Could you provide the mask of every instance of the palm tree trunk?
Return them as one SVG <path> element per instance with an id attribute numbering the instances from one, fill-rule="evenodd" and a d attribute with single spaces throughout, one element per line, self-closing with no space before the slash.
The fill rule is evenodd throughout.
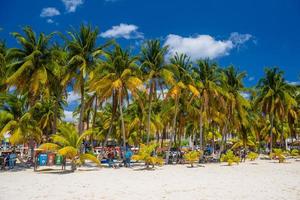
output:
<path id="1" fill-rule="evenodd" d="M 109 130 L 105 137 L 105 139 L 103 143 L 102 154 L 104 153 L 104 147 L 106 146 L 108 139 L 111 134 L 113 129 L 113 125 L 116 113 L 116 110 L 118 105 L 118 101 L 117 96 L 118 96 L 118 92 L 114 91 L 112 97 L 112 114 L 110 124 Z"/>
<path id="2" fill-rule="evenodd" d="M 81 82 L 80 90 L 81 96 L 81 101 L 80 114 L 79 119 L 78 130 L 80 135 L 82 134 L 83 130 L 83 125 L 84 121 L 83 123 L 84 109 L 84 103 L 85 105 L 84 98 L 84 84 L 83 77 L 80 78 L 82 79 Z"/>
<path id="3" fill-rule="evenodd" d="M 169 158 L 170 152 L 172 145 L 173 140 L 176 135 L 176 126 L 177 110 L 178 99 L 176 96 L 175 101 L 175 111 L 173 121 L 173 130 L 171 134 L 170 143 L 169 141 L 168 151 L 166 155 L 166 164 L 170 163 L 169 162 Z"/>
<path id="4" fill-rule="evenodd" d="M 153 90 L 153 84 L 154 82 L 152 81 L 150 86 L 149 99 L 149 106 L 148 117 L 147 132 L 147 145 L 149 144 L 150 136 L 150 131 L 151 115 L 152 100 Z"/>
<path id="5" fill-rule="evenodd" d="M 58 107 L 59 105 L 58 104 L 59 100 L 57 99 L 55 103 L 54 113 L 53 122 L 52 130 L 52 134 L 55 134 L 57 131 L 57 125 L 58 111 Z"/>
<path id="6" fill-rule="evenodd" d="M 203 150 L 203 122 L 201 114 L 200 113 L 199 121 L 199 125 L 200 133 L 199 138 L 200 136 L 199 140 L 200 138 L 200 143 L 199 147 L 200 145 L 200 150 Z"/>
<path id="7" fill-rule="evenodd" d="M 222 130 L 222 138 L 221 142 L 220 149 L 218 157 L 219 159 L 221 154 L 225 148 L 226 142 L 225 143 L 226 136 L 227 132 L 226 134 L 227 130 L 227 125 L 225 124 Z"/>
<path id="8" fill-rule="evenodd" d="M 271 123 L 270 138 L 270 153 L 272 153 L 272 149 L 273 143 L 272 145 L 273 141 L 273 132 L 274 120 L 274 116 L 275 115 L 271 114 L 271 121 L 270 119 Z"/>
<path id="9" fill-rule="evenodd" d="M 122 92 L 120 92 L 119 97 L 119 107 L 120 111 L 121 123 L 122 133 L 123 143 L 123 147 L 125 153 L 126 150 L 126 141 L 125 128 L 123 115 L 123 111 L 122 108 L 123 110 L 122 99 Z"/>

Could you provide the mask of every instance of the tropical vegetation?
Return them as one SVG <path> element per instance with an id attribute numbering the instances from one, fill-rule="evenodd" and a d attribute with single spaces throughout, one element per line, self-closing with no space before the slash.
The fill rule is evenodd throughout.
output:
<path id="1" fill-rule="evenodd" d="M 256 86 L 248 87 L 243 83 L 248 74 L 232 66 L 221 66 L 214 60 L 205 59 L 193 61 L 187 55 L 178 53 L 171 55 L 168 50 L 168 46 L 163 46 L 160 40 L 150 40 L 141 45 L 140 52 L 124 48 L 113 40 L 99 43 L 98 29 L 90 25 L 81 25 L 78 30 L 72 29 L 66 33 L 36 33 L 31 27 L 25 26 L 21 32 L 12 33 L 18 44 L 14 47 L 8 47 L 3 40 L 0 44 L 0 139 L 9 133 L 11 143 L 15 145 L 27 143 L 32 149 L 35 143 L 44 148 L 55 147 L 59 153 L 71 159 L 73 167 L 87 159 L 97 162 L 91 154 L 80 154 L 80 145 L 84 139 L 90 141 L 92 150 L 96 145 L 106 146 L 108 141 L 114 140 L 124 151 L 128 145 L 139 147 L 140 151 L 134 159 L 146 161 L 147 165 L 157 163 L 150 153 L 161 148 L 168 163 L 170 149 L 181 149 L 183 141 L 190 140 L 189 145 L 194 151 L 198 146 L 201 151 L 207 145 L 211 145 L 214 154 L 218 148 L 219 157 L 223 151 L 230 149 L 222 158 L 230 164 L 237 161 L 233 152 L 241 148 L 257 152 L 275 152 L 275 157 L 280 158 L 280 151 L 273 148 L 287 149 L 288 141 L 292 142 L 299 138 L 300 130 L 300 87 L 285 80 L 283 71 L 278 67 L 266 67 L 263 75 Z M 74 120 L 66 124 L 64 111 L 71 91 L 78 94 L 80 98 L 73 113 Z M 196 154 L 192 151 L 185 157 L 192 162 Z"/>

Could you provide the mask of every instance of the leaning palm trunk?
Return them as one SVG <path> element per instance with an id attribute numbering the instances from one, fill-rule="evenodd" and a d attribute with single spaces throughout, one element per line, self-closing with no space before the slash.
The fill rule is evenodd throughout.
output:
<path id="1" fill-rule="evenodd" d="M 270 138 L 270 153 L 272 153 L 272 149 L 273 137 L 273 127 L 274 123 L 273 125 L 274 121 L 274 117 L 272 113 L 271 116 L 271 123 Z"/>
<path id="2" fill-rule="evenodd" d="M 150 134 L 151 128 L 150 130 L 151 116 L 152 103 L 153 87 L 153 83 L 151 83 L 149 95 L 149 106 L 148 117 L 147 132 L 147 146 L 149 143 L 150 138 Z"/>
<path id="3" fill-rule="evenodd" d="M 108 139 L 111 134 L 113 129 L 113 125 L 116 113 L 117 103 L 118 105 L 118 99 L 116 98 L 118 94 L 117 92 L 113 92 L 112 101 L 112 114 L 110 124 L 109 130 L 105 137 L 105 139 L 103 143 L 103 147 L 101 153 L 103 156 L 104 152 L 104 147 L 106 146 Z"/>
<path id="4" fill-rule="evenodd" d="M 218 156 L 219 159 L 221 155 L 221 154 L 224 150 L 226 146 L 226 136 L 227 132 L 226 134 L 227 130 L 227 126 L 225 123 L 225 127 L 224 125 L 222 132 L 224 132 L 222 134 L 222 138 L 221 142 L 220 149 Z"/>
<path id="5" fill-rule="evenodd" d="M 126 150 L 126 141 L 125 128 L 123 115 L 122 104 L 122 98 L 121 94 L 122 94 L 120 91 L 119 98 L 119 107 L 120 111 L 121 123 L 122 129 L 123 145 L 123 149 L 125 153 Z"/>
<path id="6" fill-rule="evenodd" d="M 85 104 L 84 99 L 84 84 L 82 81 L 81 86 L 81 101 L 80 114 L 79 119 L 78 130 L 80 135 L 82 134 L 83 130 L 83 123 L 84 109 L 84 105 L 85 107 L 84 102 Z M 83 77 L 81 77 L 82 79 L 83 82 Z"/>
<path id="7" fill-rule="evenodd" d="M 203 150 L 203 122 L 201 114 L 200 113 L 199 121 L 199 125 L 200 133 L 199 138 L 200 136 L 199 140 L 200 138 L 200 150 Z"/>
<path id="8" fill-rule="evenodd" d="M 177 110 L 178 99 L 176 96 L 175 101 L 175 110 L 173 122 L 173 130 L 171 134 L 170 143 L 169 141 L 168 151 L 166 155 L 166 164 L 170 163 L 169 162 L 170 151 L 171 149 L 173 140 L 176 135 L 176 129 L 175 125 L 176 126 Z"/>
<path id="9" fill-rule="evenodd" d="M 72 159 L 71 164 L 71 171 L 73 172 L 77 169 L 76 164 L 76 160 L 74 159 Z"/>
<path id="10" fill-rule="evenodd" d="M 55 134 L 57 130 L 57 123 L 58 115 L 59 103 L 60 99 L 58 96 L 55 103 L 54 114 L 53 123 L 52 130 L 52 134 Z"/>

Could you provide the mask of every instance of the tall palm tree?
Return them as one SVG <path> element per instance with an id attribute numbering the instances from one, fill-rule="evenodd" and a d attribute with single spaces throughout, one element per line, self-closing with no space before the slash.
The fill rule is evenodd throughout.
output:
<path id="1" fill-rule="evenodd" d="M 62 116 L 62 112 L 61 114 L 62 109 L 66 104 L 66 97 L 67 93 L 66 88 L 70 81 L 70 74 L 68 74 L 68 70 L 67 65 L 68 54 L 66 50 L 57 44 L 55 44 L 50 48 L 51 54 L 51 60 L 52 60 L 50 68 L 51 69 L 49 79 L 50 80 L 49 89 L 51 97 L 50 99 L 53 104 L 53 115 L 52 130 L 52 134 L 55 134 L 57 130 L 57 126 L 58 120 L 60 120 Z"/>
<path id="2" fill-rule="evenodd" d="M 8 53 L 8 48 L 6 46 L 4 41 L 0 41 L 0 92 L 3 92 L 7 89 L 6 84 L 6 79 L 8 74 L 7 73 L 7 68 L 8 62 L 9 62 L 7 57 Z"/>
<path id="3" fill-rule="evenodd" d="M 121 127 L 123 142 L 124 150 L 126 147 L 126 141 L 125 128 L 123 114 L 123 100 L 125 97 L 129 98 L 129 90 L 134 98 L 135 97 L 138 89 L 141 89 L 143 83 L 139 77 L 137 71 L 138 67 L 136 63 L 139 57 L 131 57 L 128 51 L 122 50 L 120 46 L 116 45 L 112 52 L 107 52 L 105 56 L 107 61 L 101 63 L 101 65 L 96 70 L 92 72 L 91 76 L 90 85 L 90 90 L 96 92 L 100 98 L 104 99 L 112 97 L 112 104 L 113 110 L 111 124 L 110 129 L 108 134 L 111 134 L 114 118 L 115 120 L 115 113 L 118 106 L 119 110 L 121 119 Z M 107 135 L 106 140 L 107 141 L 109 135 Z"/>
<path id="4" fill-rule="evenodd" d="M 199 97 L 199 92 L 194 85 L 193 80 L 189 73 L 191 72 L 192 65 L 188 56 L 184 54 L 176 54 L 170 60 L 171 65 L 169 66 L 171 67 L 170 71 L 172 71 L 173 75 L 169 82 L 172 84 L 167 94 L 167 95 L 174 99 L 174 111 L 173 126 L 172 124 L 173 131 L 169 145 L 169 152 L 173 141 L 176 136 L 176 123 L 178 110 L 180 110 L 180 119 L 184 119 L 183 118 L 187 111 L 186 109 L 187 105 L 186 105 L 189 100 L 195 96 Z M 182 121 L 185 120 L 180 120 L 180 127 L 183 127 Z M 168 154 L 166 159 L 168 164 Z M 181 110 L 179 105 L 181 102 Z"/>
<path id="5" fill-rule="evenodd" d="M 85 93 L 85 82 L 87 78 L 87 74 L 94 68 L 97 62 L 98 57 L 103 54 L 103 48 L 109 44 L 102 45 L 104 46 L 97 47 L 96 41 L 98 37 L 98 33 L 99 33 L 98 29 L 91 26 L 81 25 L 79 31 L 73 30 L 67 34 L 71 37 L 66 39 L 66 43 L 67 49 L 69 53 L 69 77 L 75 80 L 74 90 L 79 92 L 81 97 L 80 100 L 81 107 L 80 108 L 79 121 L 78 125 L 79 135 L 83 132 L 84 127 L 83 125 L 84 121 L 84 117 Z"/>
<path id="6" fill-rule="evenodd" d="M 230 66 L 223 70 L 221 76 L 221 83 L 222 89 L 226 91 L 226 107 L 225 112 L 227 117 L 224 122 L 222 138 L 221 151 L 222 151 L 226 142 L 227 131 L 237 129 L 242 132 L 245 132 L 243 127 L 247 127 L 249 123 L 248 120 L 248 111 L 251 107 L 249 101 L 242 96 L 246 90 L 243 84 L 243 80 L 246 76 L 246 72 L 240 72 L 235 69 L 234 66 Z"/>
<path id="7" fill-rule="evenodd" d="M 212 115 L 215 110 L 213 109 L 217 109 L 217 106 L 224 107 L 224 101 L 219 101 L 221 96 L 222 90 L 220 86 L 220 76 L 219 69 L 217 63 L 206 60 L 200 60 L 195 64 L 197 64 L 194 68 L 194 74 L 196 81 L 196 85 L 200 93 L 199 104 L 198 102 L 199 109 L 198 107 L 200 113 L 199 116 L 200 141 L 200 149 L 203 149 L 203 128 L 204 122 L 208 123 L 211 122 L 213 116 Z"/>
<path id="8" fill-rule="evenodd" d="M 17 90 L 23 94 L 28 93 L 29 103 L 32 107 L 36 101 L 40 99 L 41 95 L 45 97 L 49 97 L 49 91 L 47 85 L 50 83 L 48 78 L 50 72 L 49 63 L 51 63 L 49 46 L 49 42 L 53 34 L 46 35 L 41 32 L 37 38 L 36 33 L 28 26 L 23 28 L 24 35 L 16 32 L 12 33 L 12 34 L 17 40 L 21 47 L 19 48 L 12 48 L 7 55 L 9 59 L 12 59 L 12 62 L 9 66 L 8 72 L 10 75 L 6 81 L 10 86 L 15 86 Z"/>
<path id="9" fill-rule="evenodd" d="M 167 46 L 162 47 L 162 46 L 159 40 L 151 40 L 149 41 L 148 41 L 142 46 L 141 51 L 141 56 L 140 60 L 142 64 L 141 68 L 145 75 L 148 82 L 149 92 L 149 101 L 148 114 L 147 137 L 147 144 L 149 143 L 150 135 L 151 135 L 150 131 L 151 117 L 151 110 L 152 102 L 153 98 L 157 98 L 157 91 L 159 86 L 162 93 L 165 91 L 162 85 L 164 81 L 168 81 L 172 77 L 172 73 L 166 68 L 166 64 L 164 58 L 168 48 Z"/>
<path id="10" fill-rule="evenodd" d="M 287 84 L 283 77 L 283 72 L 277 67 L 272 68 L 265 68 L 265 77 L 261 78 L 257 86 L 257 97 L 255 101 L 255 105 L 260 109 L 264 117 L 268 118 L 271 124 L 269 140 L 270 148 L 270 153 L 272 153 L 273 141 L 273 134 L 274 122 L 275 118 L 286 114 L 286 113 L 290 107 L 296 105 L 296 102 L 292 95 L 294 90 L 294 89 L 291 85 Z"/>

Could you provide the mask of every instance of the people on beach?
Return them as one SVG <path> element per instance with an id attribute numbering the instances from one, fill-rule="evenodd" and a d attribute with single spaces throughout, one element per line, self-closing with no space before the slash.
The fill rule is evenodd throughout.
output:
<path id="1" fill-rule="evenodd" d="M 125 154 L 125 167 L 131 167 L 131 163 L 130 165 L 131 161 L 131 158 L 133 154 L 130 148 L 128 148 Z"/>

